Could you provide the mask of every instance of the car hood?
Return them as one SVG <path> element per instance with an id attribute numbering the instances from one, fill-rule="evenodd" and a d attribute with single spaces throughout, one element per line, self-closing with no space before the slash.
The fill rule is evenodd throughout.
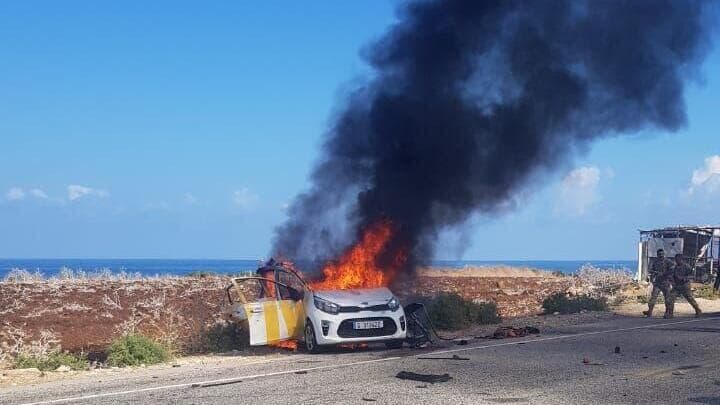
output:
<path id="1" fill-rule="evenodd" d="M 393 296 L 392 292 L 388 289 L 383 287 L 382 288 L 364 289 L 340 290 L 336 290 L 314 291 L 314 296 L 328 300 L 341 306 L 359 306 L 378 305 L 387 303 Z"/>

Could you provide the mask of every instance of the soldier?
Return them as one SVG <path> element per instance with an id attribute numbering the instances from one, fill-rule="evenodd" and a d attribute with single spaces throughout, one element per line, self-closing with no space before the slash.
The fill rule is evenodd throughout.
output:
<path id="1" fill-rule="evenodd" d="M 672 276 L 674 265 L 673 261 L 665 257 L 665 253 L 663 249 L 659 249 L 657 252 L 657 257 L 649 269 L 649 281 L 652 283 L 653 287 L 648 304 L 648 310 L 643 312 L 644 315 L 648 317 L 652 317 L 652 312 L 660 292 L 662 292 L 666 306 L 665 318 L 669 318 L 673 315 L 669 312 L 670 296 L 670 290 L 672 287 L 670 280 Z"/>
<path id="2" fill-rule="evenodd" d="M 675 257 L 675 265 L 673 275 L 670 280 L 673 287 L 670 294 L 669 307 L 669 314 L 671 318 L 673 315 L 675 299 L 681 294 L 693 308 L 696 314 L 696 317 L 700 316 L 702 312 L 698 304 L 693 297 L 690 285 L 690 277 L 692 273 L 692 267 L 687 263 L 686 263 L 682 254 L 677 254 Z"/>

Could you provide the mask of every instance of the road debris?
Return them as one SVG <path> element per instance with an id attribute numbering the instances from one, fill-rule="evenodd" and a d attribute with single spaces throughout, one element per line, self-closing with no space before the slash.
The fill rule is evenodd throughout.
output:
<path id="1" fill-rule="evenodd" d="M 582 361 L 584 365 L 598 365 L 596 366 L 604 365 L 604 363 L 599 362 L 595 362 L 591 361 L 586 357 L 584 357 Z"/>
<path id="2" fill-rule="evenodd" d="M 500 339 L 522 337 L 528 336 L 534 334 L 540 334 L 540 330 L 538 328 L 531 326 L 517 327 L 507 326 L 503 326 L 505 327 L 500 327 L 495 330 L 492 335 L 484 335 L 475 337 L 478 339 Z"/>
<path id="3" fill-rule="evenodd" d="M 432 384 L 440 382 L 446 382 L 451 380 L 453 378 L 446 373 L 441 375 L 431 374 L 421 374 L 412 372 L 404 371 L 400 371 L 395 377 L 400 379 L 416 381 L 430 383 Z"/>
<path id="4" fill-rule="evenodd" d="M 237 380 L 234 380 L 218 382 L 210 383 L 196 383 L 191 385 L 192 388 L 203 388 L 219 386 L 228 385 L 244 382 L 240 379 Z"/>
<path id="5" fill-rule="evenodd" d="M 614 350 L 615 355 L 616 354 L 620 354 L 621 352 L 621 348 L 618 346 L 616 346 Z"/>
<path id="6" fill-rule="evenodd" d="M 416 359 L 423 360 L 470 360 L 469 358 L 465 357 L 461 357 L 457 355 L 453 355 L 452 357 L 419 357 Z"/>

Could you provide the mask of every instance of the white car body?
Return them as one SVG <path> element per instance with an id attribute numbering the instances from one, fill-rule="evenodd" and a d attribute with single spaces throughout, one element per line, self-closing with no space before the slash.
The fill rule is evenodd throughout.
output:
<path id="1" fill-rule="evenodd" d="M 315 333 L 316 342 L 319 346 L 352 343 L 361 343 L 382 341 L 389 342 L 402 342 L 406 336 L 406 322 L 403 308 L 398 304 L 395 310 L 390 309 L 388 304 L 395 299 L 390 289 L 384 288 L 345 290 L 315 291 L 307 291 L 305 295 L 304 304 L 306 316 L 305 322 L 311 322 Z M 334 314 L 323 311 L 315 305 L 316 297 L 338 305 L 339 309 L 338 313 Z"/>
<path id="2" fill-rule="evenodd" d="M 388 288 L 314 291 L 296 274 L 279 267 L 272 274 L 268 272 L 262 277 L 243 277 L 234 279 L 227 289 L 229 304 L 226 308 L 226 316 L 231 320 L 247 325 L 250 345 L 265 345 L 293 339 L 304 340 L 307 350 L 314 352 L 323 346 L 377 342 L 384 342 L 393 348 L 401 345 L 406 336 L 406 321 L 403 308 Z M 244 282 L 258 286 L 263 292 L 249 301 L 245 295 L 250 289 L 241 286 Z M 234 300 L 231 296 L 231 291 L 236 291 Z"/>

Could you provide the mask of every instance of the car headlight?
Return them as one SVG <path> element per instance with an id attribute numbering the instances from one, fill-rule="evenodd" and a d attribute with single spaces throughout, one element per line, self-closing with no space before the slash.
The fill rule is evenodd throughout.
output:
<path id="1" fill-rule="evenodd" d="M 397 298 L 393 297 L 388 302 L 388 306 L 391 311 L 396 311 L 400 306 L 399 300 Z"/>
<path id="2" fill-rule="evenodd" d="M 321 311 L 331 314 L 338 314 L 340 309 L 339 305 L 329 301 L 316 297 L 314 297 L 314 303 L 315 307 Z"/>

